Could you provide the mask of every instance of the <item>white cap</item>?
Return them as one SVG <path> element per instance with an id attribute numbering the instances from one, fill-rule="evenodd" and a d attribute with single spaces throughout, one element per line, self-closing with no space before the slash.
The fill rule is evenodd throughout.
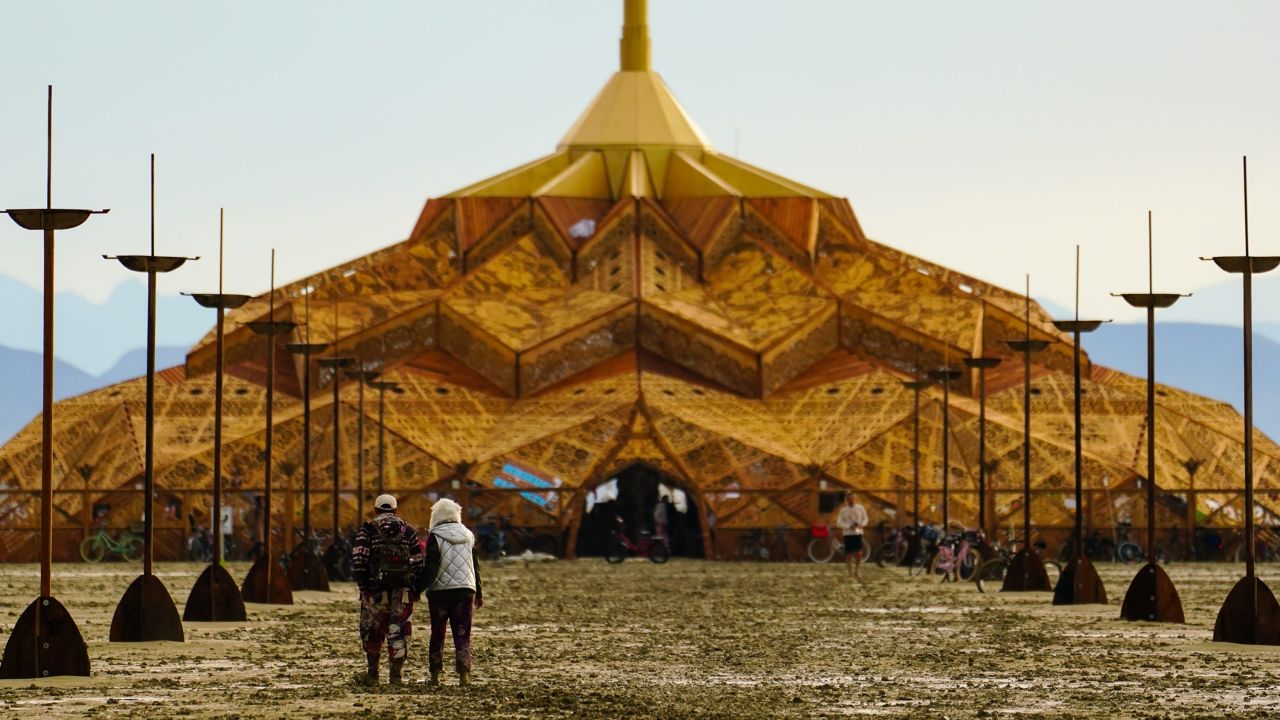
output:
<path id="1" fill-rule="evenodd" d="M 394 511 L 397 507 L 397 501 L 392 495 L 384 494 L 377 497 L 375 501 L 375 508 L 380 511 Z"/>

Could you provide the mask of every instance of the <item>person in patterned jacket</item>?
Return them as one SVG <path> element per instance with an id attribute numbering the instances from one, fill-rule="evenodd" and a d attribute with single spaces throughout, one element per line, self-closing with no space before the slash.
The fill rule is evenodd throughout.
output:
<path id="1" fill-rule="evenodd" d="M 443 665 L 443 649 L 446 626 L 451 626 L 455 650 L 455 666 L 461 685 L 469 685 L 471 669 L 471 635 L 473 611 L 484 606 L 474 534 L 461 523 L 461 506 L 445 497 L 433 504 L 429 533 L 426 545 L 426 565 L 418 588 L 427 594 L 431 624 L 429 647 L 429 667 L 432 685 L 437 685 Z"/>
<path id="2" fill-rule="evenodd" d="M 383 646 L 385 642 L 389 659 L 389 681 L 393 684 L 401 684 L 403 666 L 407 658 L 412 629 L 413 605 L 418 599 L 423 563 L 422 545 L 414 528 L 395 514 L 397 502 L 393 496 L 384 494 L 375 499 L 375 517 L 363 523 L 357 532 L 351 555 L 351 569 L 360 591 L 360 637 L 367 659 L 367 671 L 356 675 L 356 683 L 368 686 L 377 684 L 379 675 L 378 666 Z"/>

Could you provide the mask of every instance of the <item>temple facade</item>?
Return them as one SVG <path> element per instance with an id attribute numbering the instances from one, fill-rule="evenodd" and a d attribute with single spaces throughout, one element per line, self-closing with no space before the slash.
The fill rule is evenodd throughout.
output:
<path id="1" fill-rule="evenodd" d="M 831 493 L 860 491 L 876 521 L 910 522 L 913 503 L 914 394 L 900 383 L 978 355 L 1006 358 L 986 379 L 989 528 L 1021 525 L 1023 367 L 1004 342 L 1029 335 L 1053 343 L 1032 365 L 1032 514 L 1042 533 L 1060 541 L 1073 520 L 1072 347 L 1041 308 L 1014 293 L 867 238 L 849 201 L 772 173 L 715 150 L 651 65 L 645 1 L 626 0 L 620 67 L 550 154 L 426 203 L 406 240 L 274 291 L 275 319 L 300 323 L 292 336 L 277 337 L 274 419 L 277 524 L 290 534 L 302 512 L 303 358 L 286 352 L 285 344 L 310 339 L 399 385 L 380 412 L 378 392 L 344 379 L 339 389 L 342 463 L 333 468 L 332 372 L 312 366 L 312 524 L 327 528 L 336 496 L 341 526 L 354 525 L 362 482 L 365 509 L 379 488 L 399 495 L 403 514 L 424 521 L 431 499 L 444 493 L 462 500 L 473 522 L 499 515 L 552 532 L 572 551 L 593 488 L 640 466 L 686 497 L 709 554 L 711 513 L 720 543 L 732 543 L 734 531 L 785 528 L 799 543 L 823 519 Z M 1156 428 L 1146 427 L 1145 382 L 1085 360 L 1085 526 L 1142 525 L 1146 432 L 1158 433 L 1159 524 L 1173 533 L 1241 524 L 1242 421 L 1231 406 L 1161 385 Z M 138 378 L 60 402 L 55 417 L 55 545 L 58 556 L 71 559 L 86 532 L 129 525 L 141 512 L 143 380 Z M 189 514 L 207 514 L 211 481 L 214 346 L 212 333 L 190 350 L 185 364 L 160 372 L 157 407 L 158 556 L 178 557 Z M 244 324 L 268 318 L 271 296 L 263 294 L 227 316 L 224 469 L 237 531 L 244 532 L 263 485 L 266 343 Z M 943 437 L 941 388 L 922 393 L 919 438 L 922 519 L 940 518 L 944 472 L 948 476 L 950 517 L 970 526 L 977 522 L 978 377 L 968 372 L 950 388 L 949 431 Z M 34 559 L 41 428 L 37 419 L 0 450 L 0 557 Z M 1280 449 L 1260 433 L 1256 439 L 1261 507 L 1271 516 Z"/>

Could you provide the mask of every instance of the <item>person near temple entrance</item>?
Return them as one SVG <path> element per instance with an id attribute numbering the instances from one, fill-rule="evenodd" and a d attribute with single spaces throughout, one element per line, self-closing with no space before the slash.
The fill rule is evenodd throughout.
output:
<path id="1" fill-rule="evenodd" d="M 847 493 L 844 504 L 837 515 L 836 526 L 842 530 L 846 562 L 846 568 L 850 577 L 861 582 L 860 568 L 863 552 L 863 531 L 869 520 L 867 513 L 863 505 L 858 502 L 852 493 Z"/>
<path id="2" fill-rule="evenodd" d="M 469 685 L 471 672 L 471 629 L 474 610 L 483 607 L 483 595 L 473 533 L 461 523 L 461 506 L 447 498 L 442 498 L 433 505 L 426 547 L 425 569 L 418 587 L 427 594 L 431 626 L 429 649 L 429 668 L 432 685 L 439 685 L 439 675 L 443 667 L 443 650 L 446 625 L 451 630 L 455 649 L 455 669 L 459 676 L 460 685 Z"/>
<path id="3" fill-rule="evenodd" d="M 668 528 L 670 508 L 670 502 L 668 496 L 664 494 L 659 499 L 653 510 L 654 526 L 654 536 L 661 538 L 668 538 Z"/>
<path id="4" fill-rule="evenodd" d="M 351 554 L 351 571 L 361 593 L 360 636 L 367 659 L 367 671 L 356 675 L 356 683 L 367 686 L 377 685 L 379 675 L 379 661 L 385 643 L 389 659 L 389 680 L 393 685 L 402 683 L 402 669 L 407 657 L 412 631 L 413 604 L 417 601 L 423 566 L 423 553 L 416 529 L 396 515 L 397 501 L 393 496 L 384 494 L 375 499 L 375 516 L 362 524 L 356 535 Z"/>

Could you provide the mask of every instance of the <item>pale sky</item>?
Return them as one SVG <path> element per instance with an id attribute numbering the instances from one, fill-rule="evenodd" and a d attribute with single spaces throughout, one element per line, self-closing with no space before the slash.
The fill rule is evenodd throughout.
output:
<path id="1" fill-rule="evenodd" d="M 1084 245 L 1084 314 L 1133 318 L 1108 291 L 1145 289 L 1146 210 L 1155 210 L 1157 290 L 1193 290 L 1224 280 L 1196 256 L 1241 252 L 1240 155 L 1250 155 L 1251 227 L 1255 254 L 1280 253 L 1280 42 L 1280 3 L 1159 1 L 1033 2 L 873 2 L 858 0 L 650 0 L 654 65 L 718 149 L 850 200 L 867 232 L 881 241 L 1016 290 L 1030 271 L 1035 294 L 1070 307 L 1074 244 Z M 280 248 L 279 277 L 290 280 L 404 239 L 425 200 L 548 153 L 616 66 L 622 0 L 293 1 L 196 3 L 4 0 L 7 34 L 0 48 L 0 208 L 43 205 L 45 84 L 55 84 L 55 206 L 112 207 L 112 212 L 60 237 L 58 287 L 100 299 L 128 275 L 99 255 L 146 251 L 148 153 L 159 155 L 159 252 L 214 256 L 218 207 L 228 208 L 228 290 L 265 291 L 269 246 Z M 39 235 L 0 226 L 0 271 L 38 284 Z M 162 280 L 164 292 L 213 287 L 214 263 L 203 261 Z"/>

